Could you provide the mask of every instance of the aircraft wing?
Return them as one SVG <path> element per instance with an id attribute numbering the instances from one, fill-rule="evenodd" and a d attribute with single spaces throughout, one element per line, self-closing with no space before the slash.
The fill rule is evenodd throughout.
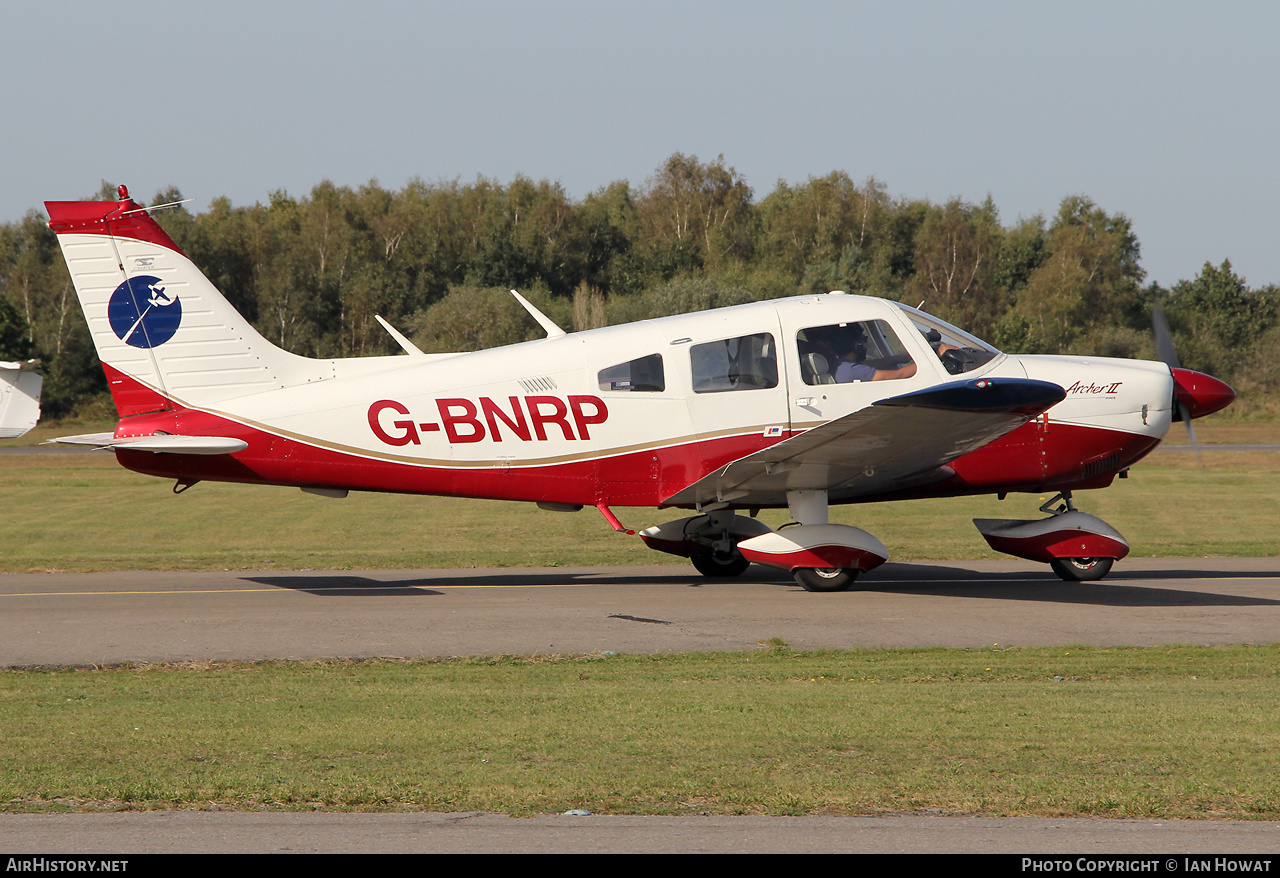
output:
<path id="1" fill-rule="evenodd" d="M 705 505 L 725 501 L 741 506 L 787 506 L 787 490 L 827 490 L 830 503 L 845 502 L 894 490 L 902 490 L 946 479 L 953 473 L 946 464 L 1003 436 L 1065 398 L 1064 388 L 1048 382 L 1015 378 L 987 378 L 946 384 L 886 399 L 725 465 L 664 500 L 663 505 Z"/>
<path id="2" fill-rule="evenodd" d="M 88 445 L 98 449 L 123 449 L 164 453 L 208 455 L 231 454 L 248 448 L 248 443 L 240 439 L 221 437 L 178 435 L 160 433 L 144 436 L 117 438 L 111 433 L 98 433 L 48 439 L 48 444 Z"/>

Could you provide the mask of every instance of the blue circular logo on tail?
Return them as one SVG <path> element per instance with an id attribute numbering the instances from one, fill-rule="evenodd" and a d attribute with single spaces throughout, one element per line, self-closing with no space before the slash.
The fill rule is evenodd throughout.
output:
<path id="1" fill-rule="evenodd" d="M 181 305 L 176 295 L 166 293 L 164 283 L 156 276 L 139 276 L 130 279 L 118 286 L 110 298 L 108 309 L 109 322 L 116 335 L 127 344 L 140 348 L 151 348 L 165 343 L 173 337 L 181 322 Z"/>

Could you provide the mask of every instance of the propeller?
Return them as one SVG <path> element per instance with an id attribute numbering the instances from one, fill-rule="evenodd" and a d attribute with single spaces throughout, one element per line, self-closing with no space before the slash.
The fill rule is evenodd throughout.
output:
<path id="1" fill-rule="evenodd" d="M 1181 387 L 1178 381 L 1178 372 L 1182 370 L 1167 321 L 1158 303 L 1153 309 L 1153 328 L 1158 358 L 1169 366 L 1175 382 L 1174 401 L 1177 417 L 1174 419 L 1184 421 L 1187 427 L 1191 446 L 1199 468 L 1203 471 L 1204 467 L 1192 425 L 1193 415 L 1180 393 Z"/>

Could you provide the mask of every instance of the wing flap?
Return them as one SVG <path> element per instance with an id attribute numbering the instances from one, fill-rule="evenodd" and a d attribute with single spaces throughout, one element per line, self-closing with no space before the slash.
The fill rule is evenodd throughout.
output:
<path id="1" fill-rule="evenodd" d="M 995 378 L 951 383 L 886 399 L 725 465 L 664 500 L 664 505 L 706 505 L 723 501 L 739 505 L 786 506 L 786 492 L 796 490 L 827 490 L 830 502 L 842 502 L 944 480 L 953 473 L 946 464 L 1009 433 L 1065 398 L 1065 391 L 1057 384 L 1029 379 Z"/>

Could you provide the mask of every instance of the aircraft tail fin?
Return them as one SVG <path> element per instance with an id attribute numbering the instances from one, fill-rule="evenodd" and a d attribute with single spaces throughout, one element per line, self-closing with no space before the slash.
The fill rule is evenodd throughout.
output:
<path id="1" fill-rule="evenodd" d="M 327 377 L 331 364 L 291 354 L 266 341 L 226 300 L 147 212 L 129 197 L 126 187 L 120 186 L 118 201 L 45 202 L 51 229 L 55 230 L 120 416 L 163 410 L 179 405 L 198 406 Z"/>

